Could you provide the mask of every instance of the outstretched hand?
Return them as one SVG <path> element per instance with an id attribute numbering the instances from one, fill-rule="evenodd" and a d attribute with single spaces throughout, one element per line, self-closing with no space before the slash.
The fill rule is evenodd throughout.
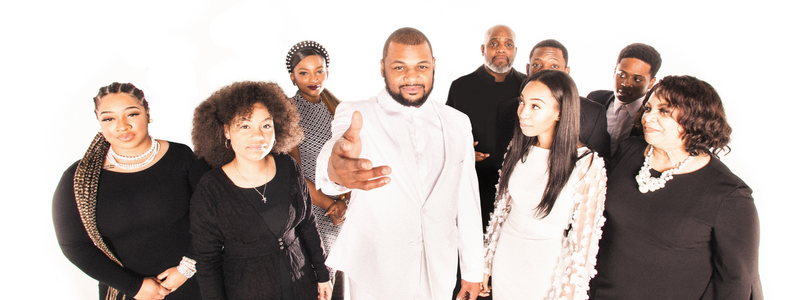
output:
<path id="1" fill-rule="evenodd" d="M 390 178 L 385 176 L 391 173 L 391 168 L 388 166 L 383 166 L 373 167 L 372 162 L 367 159 L 360 159 L 362 144 L 360 137 L 360 133 L 362 126 L 362 117 L 359 111 L 355 111 L 352 116 L 350 126 L 340 138 L 334 144 L 328 166 L 328 176 L 333 182 L 351 189 L 371 190 L 372 189 L 382 187 L 390 182 Z"/>

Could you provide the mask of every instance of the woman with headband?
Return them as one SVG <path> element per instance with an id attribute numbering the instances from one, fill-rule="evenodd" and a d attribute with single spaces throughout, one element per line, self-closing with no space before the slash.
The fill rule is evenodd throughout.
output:
<path id="1" fill-rule="evenodd" d="M 200 299 L 199 283 L 192 277 L 196 271 L 190 244 L 189 221 L 189 203 L 195 187 L 208 168 L 186 145 L 153 139 L 148 132 L 149 108 L 142 91 L 129 83 L 114 83 L 102 88 L 94 99 L 95 113 L 100 125 L 100 130 L 83 158 L 71 166 L 63 175 L 54 196 L 52 213 L 58 241 L 64 255 L 82 271 L 99 282 L 99 299 Z"/>
<path id="2" fill-rule="evenodd" d="M 311 41 L 302 41 L 292 47 L 286 57 L 286 66 L 293 84 L 299 89 L 291 100 L 297 108 L 305 137 L 290 153 L 298 162 L 301 166 L 312 197 L 313 209 L 326 253 L 328 253 L 340 231 L 348 205 L 348 200 L 345 194 L 330 197 L 316 189 L 315 182 L 316 161 L 323 144 L 331 138 L 332 134 L 330 125 L 336 108 L 340 101 L 325 88 L 328 75 L 329 56 L 325 48 L 317 42 Z M 332 269 L 331 278 L 336 278 Z M 337 288 L 338 295 L 343 289 Z M 343 274 L 339 273 L 340 279 Z"/>

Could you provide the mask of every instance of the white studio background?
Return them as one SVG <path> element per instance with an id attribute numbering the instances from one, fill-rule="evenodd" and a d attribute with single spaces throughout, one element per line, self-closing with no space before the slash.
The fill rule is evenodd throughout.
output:
<path id="1" fill-rule="evenodd" d="M 556 38 L 568 47 L 572 73 L 582 96 L 595 89 L 612 89 L 612 75 L 618 50 L 635 41 L 650 44 L 660 51 L 664 62 L 658 76 L 690 74 L 711 83 L 721 95 L 734 131 L 731 153 L 722 160 L 753 188 L 761 222 L 760 271 L 766 296 L 776 299 L 795 294 L 794 276 L 785 276 L 798 270 L 797 232 L 793 225 L 800 207 L 790 176 L 799 167 L 795 153 L 798 104 L 790 78 L 798 68 L 796 31 L 800 26 L 789 5 L 776 1 L 722 2 L 712 4 L 699 1 L 563 2 L 388 1 L 384 2 L 293 1 L 279 2 L 255 1 L 47 1 L 4 1 L 0 6 L 0 89 L 2 93 L 3 169 L 0 185 L 4 207 L 0 211 L 0 227 L 2 231 L 3 298 L 28 298 L 97 299 L 97 283 L 77 269 L 59 251 L 51 221 L 51 196 L 64 169 L 81 157 L 99 128 L 91 100 L 98 88 L 114 81 L 131 82 L 143 89 L 151 105 L 153 137 L 189 144 L 192 114 L 196 105 L 222 86 L 241 80 L 277 81 L 290 96 L 296 93 L 283 64 L 286 53 L 295 42 L 312 38 L 327 47 L 332 58 L 328 88 L 344 101 L 364 99 L 376 94 L 384 86 L 378 69 L 385 38 L 398 27 L 413 26 L 426 33 L 432 43 L 438 71 L 432 100 L 444 102 L 451 82 L 481 65 L 480 47 L 485 30 L 496 24 L 507 24 L 516 31 L 518 51 L 515 68 L 523 72 L 530 48 L 541 39 Z"/>

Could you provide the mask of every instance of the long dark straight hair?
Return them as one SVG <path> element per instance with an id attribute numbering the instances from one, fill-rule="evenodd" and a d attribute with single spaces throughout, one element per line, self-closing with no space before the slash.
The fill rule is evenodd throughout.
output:
<path id="1" fill-rule="evenodd" d="M 556 121 L 553 139 L 548 160 L 548 182 L 541 201 L 537 207 L 537 215 L 542 218 L 546 217 L 551 211 L 557 198 L 567 183 L 578 159 L 577 150 L 579 142 L 580 122 L 580 101 L 576 85 L 568 74 L 560 71 L 552 70 L 543 70 L 530 76 L 523 81 L 520 90 L 520 96 L 528 83 L 539 82 L 546 86 L 558 103 L 557 107 L 560 111 L 559 121 Z M 520 128 L 516 126 L 509 149 L 503 162 L 496 199 L 500 199 L 508 190 L 509 180 L 518 161 L 525 161 L 532 147 L 538 143 L 538 137 L 527 137 L 521 132 Z"/>

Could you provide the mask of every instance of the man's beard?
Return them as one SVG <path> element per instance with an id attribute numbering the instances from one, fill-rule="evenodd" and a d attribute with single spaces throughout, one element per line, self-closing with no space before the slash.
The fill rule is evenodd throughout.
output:
<path id="1" fill-rule="evenodd" d="M 387 91 L 395 101 L 404 106 L 411 107 L 419 107 L 423 105 L 427 100 L 432 90 L 433 86 L 434 79 L 432 78 L 431 82 L 431 86 L 429 88 L 425 86 L 420 84 L 412 85 L 402 85 L 398 87 L 398 92 L 396 93 L 390 88 L 384 72 L 384 78 L 385 86 Z M 405 86 L 423 86 L 423 96 L 419 99 L 415 101 L 412 101 L 405 98 L 399 93 L 399 90 Z M 432 74 L 435 78 L 435 70 Z"/>
<path id="2" fill-rule="evenodd" d="M 511 70 L 513 66 L 513 59 L 509 59 L 507 65 L 505 66 L 499 66 L 494 64 L 492 60 L 492 58 L 486 57 L 484 65 L 488 68 L 493 72 L 499 74 L 503 74 Z"/>

